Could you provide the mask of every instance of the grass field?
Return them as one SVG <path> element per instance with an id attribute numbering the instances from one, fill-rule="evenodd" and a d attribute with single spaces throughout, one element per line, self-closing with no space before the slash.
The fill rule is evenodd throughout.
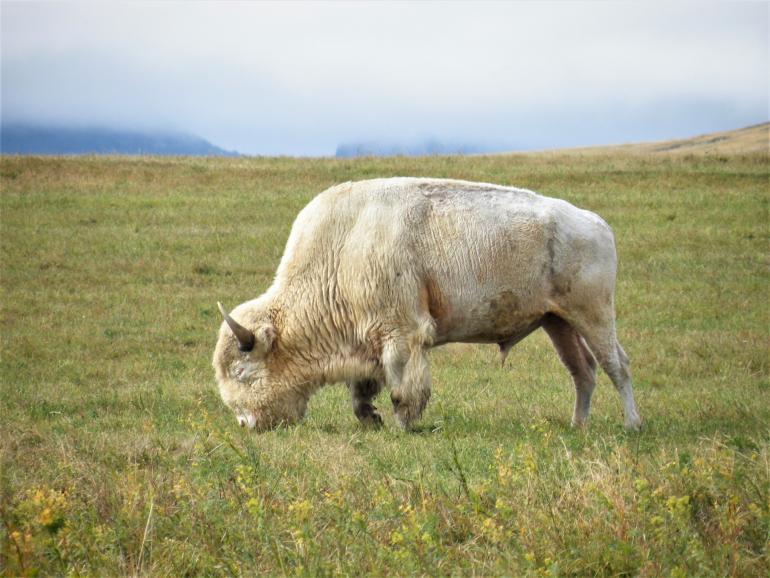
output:
<path id="1" fill-rule="evenodd" d="M 768 155 L 546 155 L 331 160 L 122 158 L 0 158 L 2 278 L 1 534 L 0 561 L 4 575 L 298 575 L 767 576 L 770 571 L 770 460 Z M 618 332 L 631 361 L 643 429 L 638 435 L 624 432 L 618 396 L 602 373 L 587 430 L 569 428 L 574 395 L 567 375 L 542 331 L 515 347 L 503 369 L 492 346 L 450 345 L 431 352 L 434 395 L 415 433 L 398 431 L 383 395 L 384 430 L 364 431 L 354 418 L 344 386 L 329 386 L 312 399 L 304 423 L 259 435 L 241 429 L 217 395 L 210 361 L 220 320 L 216 300 L 231 307 L 262 292 L 269 285 L 295 214 L 317 192 L 340 181 L 395 175 L 443 176 L 525 186 L 598 212 L 614 227 L 619 255 Z"/>

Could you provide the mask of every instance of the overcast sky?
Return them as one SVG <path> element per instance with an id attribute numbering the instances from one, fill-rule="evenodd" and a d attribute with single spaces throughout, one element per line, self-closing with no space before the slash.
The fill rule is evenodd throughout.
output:
<path id="1" fill-rule="evenodd" d="M 141 3 L 18 3 L 1 0 L 0 9 L 2 40 L 2 121 L 178 130 L 198 134 L 219 146 L 249 154 L 332 155 L 340 142 L 377 140 L 402 144 L 431 139 L 498 149 L 525 149 L 659 139 L 734 128 L 768 120 L 768 28 L 770 17 L 767 2 L 675 3 L 566 2 L 470 3 L 206 3 L 145 2 Z"/>

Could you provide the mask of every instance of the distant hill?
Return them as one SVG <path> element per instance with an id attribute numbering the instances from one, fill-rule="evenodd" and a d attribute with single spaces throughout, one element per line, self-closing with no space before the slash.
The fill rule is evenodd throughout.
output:
<path id="1" fill-rule="evenodd" d="M 5 154 L 71 155 L 90 154 L 155 155 L 215 156 L 238 156 L 237 152 L 224 150 L 197 136 L 182 133 L 151 131 L 146 132 L 100 128 L 68 128 L 33 126 L 17 124 L 11 124 L 0 127 L 0 153 Z"/>
<path id="2" fill-rule="evenodd" d="M 770 153 L 770 121 L 747 127 L 728 131 L 711 133 L 684 139 L 641 143 L 561 149 L 550 151 L 540 151 L 562 154 L 604 154 L 618 152 L 634 154 L 738 154 L 760 152 Z"/>
<path id="3" fill-rule="evenodd" d="M 335 156 L 339 158 L 348 158 L 364 156 L 420 156 L 466 154 L 471 154 L 483 152 L 481 148 L 471 145 L 459 143 L 447 143 L 436 140 L 426 140 L 409 144 L 376 141 L 341 143 L 337 147 Z"/>

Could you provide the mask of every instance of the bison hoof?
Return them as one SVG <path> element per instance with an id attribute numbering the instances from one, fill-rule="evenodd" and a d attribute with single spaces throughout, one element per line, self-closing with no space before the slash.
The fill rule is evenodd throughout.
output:
<path id="1" fill-rule="evenodd" d="M 641 419 L 638 415 L 634 415 L 625 419 L 625 426 L 626 430 L 633 432 L 637 432 L 641 431 L 642 427 L 642 423 Z"/>
<path id="2" fill-rule="evenodd" d="M 360 423 L 365 426 L 370 427 L 378 428 L 383 425 L 383 421 L 381 417 L 376 411 L 376 407 L 371 404 L 366 403 L 358 405 L 354 408 L 354 412 Z"/>
<path id="3" fill-rule="evenodd" d="M 368 428 L 378 429 L 383 426 L 383 421 L 381 417 L 378 413 L 374 412 L 366 416 L 359 418 L 360 423 L 364 426 Z"/>

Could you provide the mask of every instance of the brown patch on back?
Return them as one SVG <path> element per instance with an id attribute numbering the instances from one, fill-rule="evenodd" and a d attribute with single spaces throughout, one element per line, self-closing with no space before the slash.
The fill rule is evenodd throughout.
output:
<path id="1" fill-rule="evenodd" d="M 421 183 L 416 186 L 427 197 L 433 199 L 444 199 L 450 196 L 453 191 L 443 184 L 427 183 Z"/>
<path id="2" fill-rule="evenodd" d="M 428 197 L 443 198 L 459 193 L 488 192 L 505 192 L 505 187 L 482 183 L 446 182 L 421 182 L 415 186 Z"/>

